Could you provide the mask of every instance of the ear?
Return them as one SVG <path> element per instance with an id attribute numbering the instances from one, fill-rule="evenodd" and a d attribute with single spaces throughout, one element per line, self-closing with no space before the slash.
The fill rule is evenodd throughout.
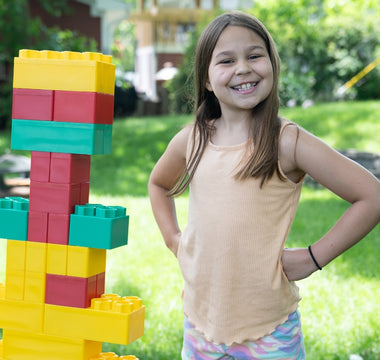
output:
<path id="1" fill-rule="evenodd" d="M 211 84 L 209 80 L 206 81 L 206 86 L 205 86 L 208 91 L 213 92 L 213 90 Z"/>

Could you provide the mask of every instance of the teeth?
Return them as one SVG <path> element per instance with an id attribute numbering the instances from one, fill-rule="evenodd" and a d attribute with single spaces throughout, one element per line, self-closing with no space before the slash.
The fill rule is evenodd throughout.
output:
<path id="1" fill-rule="evenodd" d="M 240 90 L 247 90 L 255 86 L 256 86 L 257 83 L 246 83 L 235 87 L 235 89 Z"/>

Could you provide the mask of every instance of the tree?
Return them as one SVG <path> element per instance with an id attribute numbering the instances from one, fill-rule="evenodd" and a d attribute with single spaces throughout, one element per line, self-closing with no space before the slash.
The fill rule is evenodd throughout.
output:
<path id="1" fill-rule="evenodd" d="M 0 0 L 0 71 L 3 69 L 2 73 L 8 76 L 2 80 L 0 92 L 0 129 L 9 124 L 12 104 L 12 70 L 13 59 L 17 56 L 20 49 L 27 48 L 32 48 L 38 50 L 48 49 L 52 50 L 61 51 L 67 50 L 74 51 L 83 51 L 83 49 L 90 51 L 96 51 L 97 47 L 96 42 L 85 37 L 73 31 L 54 28 L 48 28 L 37 18 L 31 18 L 29 8 L 29 4 L 28 0 Z M 38 0 L 44 9 L 54 16 L 59 16 L 70 11 L 67 0 Z"/>
<path id="2" fill-rule="evenodd" d="M 280 85 L 281 100 L 285 103 L 290 99 L 294 99 L 300 102 L 308 98 L 327 100 L 333 99 L 337 89 L 379 55 L 375 55 L 380 51 L 380 40 L 378 36 L 380 29 L 379 17 L 380 11 L 376 0 L 358 0 L 354 2 L 340 0 L 269 0 L 264 2 L 257 2 L 250 12 L 265 23 L 277 44 L 282 62 L 282 73 Z M 380 91 L 378 85 L 380 78 L 380 71 L 374 71 L 361 82 L 366 86 L 357 87 L 355 92 L 350 96 L 360 98 L 380 98 Z"/>
<path id="3" fill-rule="evenodd" d="M 268 0 L 264 1 L 255 1 L 250 13 L 262 21 L 271 33 L 277 46 L 281 60 L 280 95 L 282 104 L 287 104 L 289 100 L 294 100 L 299 104 L 308 99 L 324 101 L 330 101 L 337 97 L 337 89 L 371 62 L 380 56 L 380 39 L 378 35 L 380 31 L 380 8 L 377 0 L 358 0 L 354 1 L 338 0 Z M 169 84 L 173 108 L 177 112 L 189 112 L 193 110 L 186 100 L 193 92 L 191 88 L 187 87 L 191 82 L 192 59 L 195 52 L 196 41 L 205 23 L 197 25 L 197 30 L 191 43 L 186 51 L 184 63 L 179 70 L 178 74 Z M 346 93 L 346 97 L 361 99 L 380 99 L 380 66 L 364 78 L 350 91 Z"/>

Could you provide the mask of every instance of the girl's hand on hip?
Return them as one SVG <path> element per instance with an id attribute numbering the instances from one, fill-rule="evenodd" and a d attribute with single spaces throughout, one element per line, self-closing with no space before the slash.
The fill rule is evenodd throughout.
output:
<path id="1" fill-rule="evenodd" d="M 311 257 L 307 248 L 284 248 L 281 259 L 283 268 L 283 270 L 289 281 L 295 281 L 305 279 L 318 269 L 315 265 Z"/>

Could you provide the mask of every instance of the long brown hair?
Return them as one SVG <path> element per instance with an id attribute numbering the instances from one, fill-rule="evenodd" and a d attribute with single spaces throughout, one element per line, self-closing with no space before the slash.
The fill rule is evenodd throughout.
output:
<path id="1" fill-rule="evenodd" d="M 283 178 L 278 169 L 278 143 L 281 121 L 278 115 L 279 107 L 278 82 L 280 71 L 280 59 L 274 42 L 270 34 L 262 23 L 254 17 L 239 11 L 233 11 L 219 16 L 212 21 L 204 30 L 199 38 L 196 50 L 194 71 L 195 101 L 196 114 L 193 135 L 193 146 L 190 159 L 187 165 L 187 170 L 169 193 L 170 196 L 178 195 L 185 191 L 191 180 L 214 130 L 213 121 L 221 116 L 221 109 L 218 100 L 213 92 L 207 90 L 206 85 L 208 78 L 208 71 L 214 49 L 221 34 L 227 26 L 241 26 L 251 30 L 261 37 L 265 44 L 273 69 L 273 86 L 267 98 L 255 107 L 252 111 L 252 120 L 250 124 L 250 137 L 254 146 L 251 155 L 236 174 L 236 178 L 242 180 L 250 177 L 261 178 L 261 186 L 277 172 L 280 178 Z"/>

